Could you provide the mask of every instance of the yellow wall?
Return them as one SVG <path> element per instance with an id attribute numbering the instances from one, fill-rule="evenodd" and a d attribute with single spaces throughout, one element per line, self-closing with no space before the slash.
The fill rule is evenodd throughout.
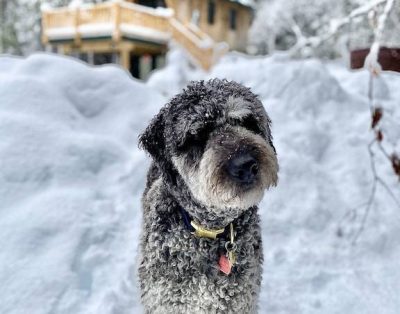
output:
<path id="1" fill-rule="evenodd" d="M 186 23 L 191 22 L 193 13 L 196 9 L 200 14 L 199 27 L 216 41 L 225 41 L 230 45 L 230 49 L 242 51 L 246 50 L 247 40 L 247 36 L 251 21 L 251 9 L 227 0 L 215 0 L 215 13 L 214 24 L 208 24 L 208 0 L 188 0 L 184 1 L 176 0 L 167 0 L 167 6 L 171 7 L 175 11 L 175 15 L 181 22 Z M 236 10 L 236 23 L 237 25 L 236 30 L 231 30 L 229 26 L 229 12 L 230 8 Z"/>

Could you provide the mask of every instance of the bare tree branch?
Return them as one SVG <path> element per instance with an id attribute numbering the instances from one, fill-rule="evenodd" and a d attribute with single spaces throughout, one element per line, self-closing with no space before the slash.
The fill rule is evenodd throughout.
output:
<path id="1" fill-rule="evenodd" d="M 371 168 L 373 175 L 373 180 L 371 192 L 365 209 L 362 221 L 358 230 L 352 241 L 353 245 L 355 244 L 364 230 L 367 219 L 374 199 L 376 194 L 378 184 L 380 184 L 387 192 L 393 200 L 396 206 L 400 208 L 400 202 L 387 184 L 378 174 L 376 169 L 375 156 L 372 148 L 374 144 L 389 162 L 391 160 L 391 156 L 382 145 L 381 130 L 375 130 L 382 116 L 382 114 L 378 117 L 378 121 L 373 121 L 372 128 L 375 133 L 374 135 L 375 137 L 368 146 L 368 151 L 370 156 Z M 388 16 L 393 7 L 395 0 L 387 0 L 384 11 L 379 17 L 374 29 L 374 42 L 366 59 L 365 64 L 368 69 L 370 74 L 369 79 L 368 94 L 369 106 L 372 118 L 373 120 L 376 116 L 377 108 L 374 104 L 374 79 L 380 74 L 381 68 L 378 62 L 378 55 L 385 24 Z M 378 138 L 376 134 L 381 134 Z"/>

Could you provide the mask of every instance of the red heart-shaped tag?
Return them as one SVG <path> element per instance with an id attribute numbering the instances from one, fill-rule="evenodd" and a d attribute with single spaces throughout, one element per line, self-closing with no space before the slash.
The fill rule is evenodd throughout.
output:
<path id="1" fill-rule="evenodd" d="M 224 274 L 229 275 L 231 272 L 232 266 L 229 260 L 225 255 L 221 255 L 218 264 L 219 264 L 219 268 Z"/>

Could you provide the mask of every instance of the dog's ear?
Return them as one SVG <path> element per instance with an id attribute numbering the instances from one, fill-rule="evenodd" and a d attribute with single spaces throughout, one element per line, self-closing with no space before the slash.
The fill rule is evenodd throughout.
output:
<path id="1" fill-rule="evenodd" d="M 272 123 L 270 118 L 268 116 L 267 123 L 267 140 L 269 144 L 269 146 L 270 144 L 273 150 L 274 150 L 276 156 L 276 150 L 273 142 L 272 141 L 273 137 L 272 139 L 271 128 L 271 123 Z"/>
<path id="2" fill-rule="evenodd" d="M 151 121 L 147 128 L 145 130 L 139 137 L 139 148 L 143 149 L 149 153 L 153 158 L 154 160 L 159 162 L 165 153 L 165 149 L 166 145 L 165 140 L 165 123 L 164 114 L 165 116 L 164 110 L 161 110 Z"/>
<path id="3" fill-rule="evenodd" d="M 276 153 L 277 155 L 275 147 L 272 140 L 273 139 L 271 134 L 270 133 L 267 139 L 270 145 L 274 151 L 276 156 Z"/>
<path id="4" fill-rule="evenodd" d="M 273 144 L 273 138 L 271 132 L 271 124 L 272 124 L 271 120 L 267 114 L 266 115 L 265 127 L 266 133 L 266 139 L 271 147 L 272 147 L 276 155 L 276 150 Z"/>

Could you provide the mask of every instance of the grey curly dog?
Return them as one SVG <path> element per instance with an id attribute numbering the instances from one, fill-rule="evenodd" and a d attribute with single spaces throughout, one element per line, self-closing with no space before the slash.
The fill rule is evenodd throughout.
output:
<path id="1" fill-rule="evenodd" d="M 193 82 L 161 109 L 139 139 L 139 145 L 151 155 L 153 161 L 148 173 L 147 182 L 143 197 L 143 227 L 141 235 L 140 258 L 138 271 L 142 303 L 146 313 L 256 313 L 261 282 L 263 256 L 260 223 L 257 207 L 266 189 L 277 184 L 278 164 L 270 130 L 270 120 L 260 100 L 247 88 L 233 81 L 215 79 L 208 81 Z"/>

